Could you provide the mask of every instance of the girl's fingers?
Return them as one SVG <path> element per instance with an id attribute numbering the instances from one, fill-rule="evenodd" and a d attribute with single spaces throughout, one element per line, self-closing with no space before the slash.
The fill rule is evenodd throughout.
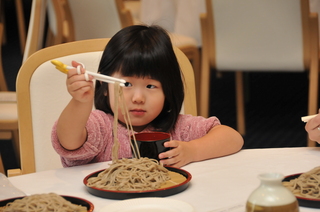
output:
<path id="1" fill-rule="evenodd" d="M 164 143 L 164 146 L 167 147 L 176 148 L 178 146 L 178 142 L 174 140 L 170 140 L 170 141 Z"/>
<path id="2" fill-rule="evenodd" d="M 68 75 L 68 81 L 69 79 L 71 83 L 77 81 L 91 81 L 95 78 L 94 77 L 86 73 L 85 74 L 85 70 L 81 68 L 82 69 L 73 69 L 69 70 Z M 78 72 L 80 73 L 81 71 L 81 74 L 78 74 Z"/>
<path id="3" fill-rule="evenodd" d="M 85 73 L 85 69 L 83 69 L 80 65 L 74 68 L 75 69 L 70 69 L 68 72 L 68 76 L 80 75 Z"/>
<path id="4" fill-rule="evenodd" d="M 80 80 L 82 81 L 77 81 L 71 82 L 68 86 L 71 92 L 72 91 L 76 91 L 80 90 L 85 87 L 87 87 L 91 89 L 93 86 L 93 85 L 92 81 L 86 82 L 88 81 Z"/>
<path id="5" fill-rule="evenodd" d="M 76 68 L 78 68 L 76 67 L 80 65 L 82 68 L 85 68 L 84 64 L 76 61 L 72 61 L 72 66 Z"/>

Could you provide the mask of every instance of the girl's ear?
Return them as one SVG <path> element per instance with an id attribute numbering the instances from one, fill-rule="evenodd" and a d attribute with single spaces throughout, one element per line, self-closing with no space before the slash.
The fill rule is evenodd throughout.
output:
<path id="1" fill-rule="evenodd" d="M 104 91 L 104 96 L 108 96 L 108 92 L 106 91 Z"/>

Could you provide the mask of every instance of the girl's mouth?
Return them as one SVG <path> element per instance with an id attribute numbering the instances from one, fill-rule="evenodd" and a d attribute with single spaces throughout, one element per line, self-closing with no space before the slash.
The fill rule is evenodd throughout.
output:
<path id="1" fill-rule="evenodd" d="M 147 112 L 145 110 L 139 109 L 132 109 L 134 110 L 130 110 L 130 113 L 136 116 L 141 116 L 145 114 Z"/>

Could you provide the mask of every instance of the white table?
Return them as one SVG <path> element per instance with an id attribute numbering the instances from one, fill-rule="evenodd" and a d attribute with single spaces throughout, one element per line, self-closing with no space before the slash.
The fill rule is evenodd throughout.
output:
<path id="1" fill-rule="evenodd" d="M 265 172 L 279 172 L 286 175 L 305 172 L 319 165 L 320 157 L 320 148 L 304 147 L 306 148 L 283 148 L 243 150 L 233 155 L 220 158 L 193 163 L 182 168 L 191 173 L 192 177 L 189 187 L 184 191 L 178 194 L 165 198 L 170 198 L 187 202 L 195 207 L 197 212 L 221 211 L 218 208 L 229 207 L 240 204 L 244 205 L 249 195 L 259 184 L 258 174 Z M 84 177 L 91 173 L 107 167 L 109 162 L 103 162 L 75 167 L 52 170 L 8 178 L 13 184 L 28 194 L 54 192 L 63 195 L 70 195 L 87 199 L 93 203 L 96 211 L 109 204 L 121 200 L 110 200 L 94 196 L 88 193 L 83 183 Z M 306 212 L 317 211 L 319 210 L 300 206 L 300 212 Z"/>
<path id="2" fill-rule="evenodd" d="M 163 27 L 170 32 L 181 34 L 187 36 L 192 37 L 197 40 L 199 46 L 201 46 L 201 38 L 200 15 L 201 13 L 205 13 L 205 0 L 141 0 L 140 21 L 147 24 L 155 24 L 159 25 Z"/>

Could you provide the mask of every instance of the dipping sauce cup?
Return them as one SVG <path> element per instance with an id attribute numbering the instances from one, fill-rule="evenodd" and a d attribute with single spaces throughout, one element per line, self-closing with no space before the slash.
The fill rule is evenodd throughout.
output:
<path id="1" fill-rule="evenodd" d="M 170 148 L 163 147 L 165 142 L 170 140 L 170 135 L 169 133 L 159 132 L 144 132 L 142 133 L 136 133 L 135 136 L 138 148 L 140 152 L 140 156 L 143 157 L 147 157 L 153 159 L 155 159 L 159 161 L 158 155 L 161 153 L 166 151 L 170 149 Z M 135 146 L 133 137 L 131 137 L 131 141 L 133 145 L 134 148 L 136 148 Z"/>

